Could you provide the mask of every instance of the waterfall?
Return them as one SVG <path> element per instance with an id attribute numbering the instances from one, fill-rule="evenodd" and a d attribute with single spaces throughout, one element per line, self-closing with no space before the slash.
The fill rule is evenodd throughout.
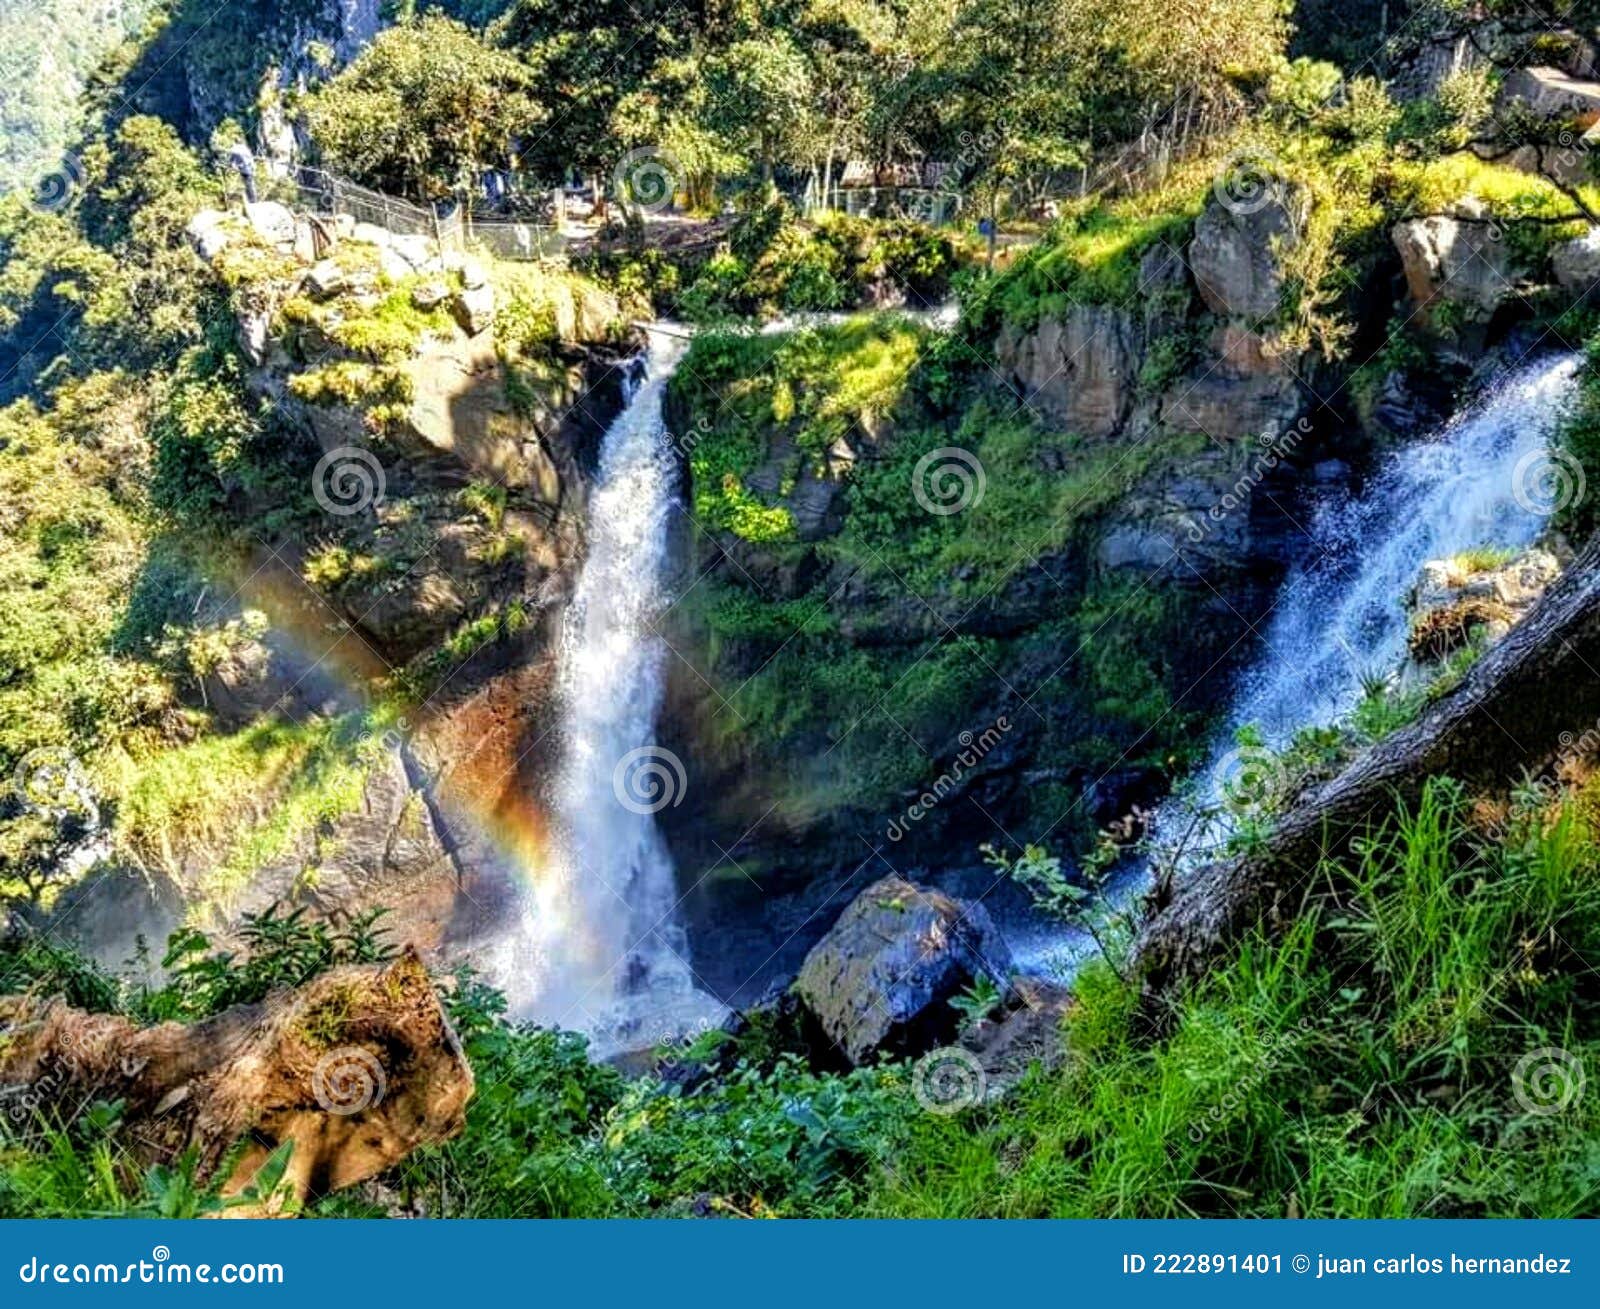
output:
<path id="1" fill-rule="evenodd" d="M 1518 549 L 1532 544 L 1545 523 L 1530 462 L 1543 452 L 1580 362 L 1575 354 L 1543 359 L 1512 372 L 1431 438 L 1394 452 L 1359 498 L 1337 500 L 1319 508 L 1310 525 L 1310 548 L 1304 561 L 1292 570 L 1275 605 L 1255 670 L 1243 680 L 1235 699 L 1230 728 L 1255 723 L 1272 746 L 1282 745 L 1301 727 L 1326 724 L 1355 706 L 1364 674 L 1392 672 L 1404 657 L 1408 627 L 1401 600 L 1426 562 L 1481 545 Z"/>
<path id="2" fill-rule="evenodd" d="M 560 658 L 562 757 L 553 791 L 551 848 L 525 904 L 522 923 L 501 972 L 514 978 L 509 991 L 519 1018 L 586 1032 L 600 1055 L 666 1042 L 719 1020 L 724 1008 L 695 985 L 683 932 L 673 917 L 677 894 L 673 866 L 655 814 L 682 801 L 689 780 L 681 760 L 654 743 L 667 650 L 652 624 L 668 604 L 669 530 L 678 480 L 677 463 L 661 410 L 665 386 L 685 346 L 673 336 L 652 331 L 642 375 L 632 378 L 626 405 L 604 436 L 588 511 L 588 553 L 566 616 Z"/>
<path id="3" fill-rule="evenodd" d="M 1235 731 L 1248 724 L 1259 729 L 1268 747 L 1282 748 L 1301 727 L 1326 725 L 1352 710 L 1360 698 L 1364 677 L 1390 675 L 1403 661 L 1409 629 L 1403 599 L 1426 561 L 1480 546 L 1520 549 L 1531 544 L 1545 525 L 1537 469 L 1580 362 L 1575 354 L 1540 359 L 1511 372 L 1428 439 L 1408 445 L 1390 455 L 1358 498 L 1340 497 L 1317 508 L 1309 525 L 1309 550 L 1289 574 L 1274 605 L 1256 662 L 1237 687 L 1226 731 L 1202 779 L 1201 802 L 1218 800 Z"/>
<path id="4" fill-rule="evenodd" d="M 1521 548 L 1533 543 L 1545 524 L 1539 478 L 1541 458 L 1580 365 L 1579 356 L 1565 353 L 1516 368 L 1430 437 L 1387 455 L 1360 495 L 1333 498 L 1312 512 L 1304 558 L 1288 573 L 1266 624 L 1255 663 L 1239 680 L 1221 733 L 1185 795 L 1167 802 L 1153 821 L 1156 845 L 1187 841 L 1180 857 L 1189 864 L 1227 839 L 1230 824 L 1221 804 L 1227 784 L 1239 782 L 1238 729 L 1258 728 L 1267 748 L 1282 748 L 1302 727 L 1328 725 L 1357 706 L 1365 676 L 1391 674 L 1405 658 L 1408 624 L 1403 599 L 1425 562 L 1478 546 Z M 1027 943 L 1018 953 L 1025 965 L 1065 974 L 1093 951 L 1093 943 L 1077 931 Z M 1118 876 L 1106 894 L 1122 905 L 1149 887 L 1150 866 L 1142 860 Z M 1196 807 L 1210 816 L 1191 832 Z"/>

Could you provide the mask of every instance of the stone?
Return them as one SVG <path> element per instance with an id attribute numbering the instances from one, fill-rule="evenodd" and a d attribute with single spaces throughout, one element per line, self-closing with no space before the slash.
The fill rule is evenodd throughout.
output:
<path id="1" fill-rule="evenodd" d="M 1187 462 L 1182 472 L 1157 474 L 1116 505 L 1101 537 L 1096 557 L 1101 569 L 1148 575 L 1164 569 L 1162 583 L 1180 586 L 1199 586 L 1206 578 L 1218 581 L 1249 569 L 1255 545 L 1250 529 L 1251 505 L 1255 489 L 1280 456 L 1272 451 L 1240 446 L 1227 451 L 1215 450 Z"/>
<path id="2" fill-rule="evenodd" d="M 1464 203 L 1456 206 L 1456 212 L 1402 221 L 1391 228 L 1391 237 L 1401 259 L 1410 295 L 1419 308 L 1430 309 L 1442 301 L 1457 303 L 1480 321 L 1486 321 L 1499 306 L 1518 297 L 1523 271 L 1517 266 L 1511 243 L 1497 238 L 1498 229 L 1478 208 Z"/>
<path id="3" fill-rule="evenodd" d="M 1158 241 L 1144 252 L 1140 259 L 1139 280 L 1139 295 L 1144 307 L 1145 330 L 1148 340 L 1181 329 L 1186 317 L 1192 294 L 1187 265 L 1180 250 L 1165 241 Z"/>
<path id="4" fill-rule="evenodd" d="M 245 204 L 246 216 L 253 230 L 264 241 L 284 251 L 293 250 L 296 238 L 296 223 L 293 213 L 282 204 L 272 201 L 259 201 Z"/>
<path id="5" fill-rule="evenodd" d="M 1583 235 L 1557 244 L 1551 251 L 1552 268 L 1558 284 L 1565 290 L 1576 295 L 1585 295 L 1600 283 L 1600 227 L 1591 227 Z"/>
<path id="6" fill-rule="evenodd" d="M 496 306 L 494 288 L 488 284 L 473 288 L 465 288 L 457 293 L 452 301 L 452 311 L 458 323 L 469 336 L 476 336 L 491 326 L 494 322 Z"/>
<path id="7" fill-rule="evenodd" d="M 355 241 L 380 247 L 387 247 L 390 242 L 390 233 L 381 226 L 357 220 L 353 225 L 348 237 Z"/>
<path id="8" fill-rule="evenodd" d="M 449 289 L 442 281 L 432 280 L 418 284 L 411 292 L 411 304 L 421 312 L 430 312 L 448 299 L 450 295 Z"/>
<path id="9" fill-rule="evenodd" d="M 442 271 L 443 266 L 437 255 L 434 242 L 431 238 L 420 235 L 403 234 L 391 236 L 388 246 L 398 257 L 406 262 L 414 273 L 425 273 Z"/>
<path id="10" fill-rule="evenodd" d="M 1205 305 L 1217 314 L 1257 321 L 1271 318 L 1280 307 L 1284 278 L 1283 257 L 1298 245 L 1309 213 L 1309 199 L 1302 188 L 1279 182 L 1261 203 L 1227 205 L 1214 195 L 1197 220 L 1188 251 L 1188 263 Z"/>
<path id="11" fill-rule="evenodd" d="M 1406 600 L 1410 623 L 1409 648 L 1413 661 L 1421 665 L 1431 664 L 1464 645 L 1475 629 L 1483 629 L 1491 642 L 1501 638 L 1536 605 L 1562 570 L 1554 553 L 1534 547 L 1497 566 L 1481 567 L 1470 555 L 1426 561 Z"/>
<path id="12" fill-rule="evenodd" d="M 334 261 L 329 259 L 317 262 L 308 270 L 305 285 L 308 292 L 316 299 L 325 300 L 336 295 L 345 288 L 347 281 L 345 271 Z"/>
<path id="13" fill-rule="evenodd" d="M 229 244 L 231 237 L 226 226 L 230 215 L 215 209 L 202 209 L 192 217 L 186 228 L 186 235 L 197 254 L 207 262 L 213 261 Z"/>
<path id="14" fill-rule="evenodd" d="M 1010 994 L 1011 955 L 982 904 L 964 902 L 890 875 L 865 890 L 848 906 L 833 927 L 807 955 L 794 988 L 830 1040 L 857 1065 L 879 1048 L 912 1055 L 951 1040 L 960 1018 L 948 1002 L 983 975 Z"/>
<path id="15" fill-rule="evenodd" d="M 293 251 L 297 259 L 304 264 L 310 264 L 319 257 L 319 238 L 311 222 L 304 218 L 296 218 Z"/>
<path id="16" fill-rule="evenodd" d="M 241 350 L 253 366 L 262 367 L 267 361 L 270 347 L 272 315 L 269 311 L 247 311 L 239 314 L 236 323 L 236 338 Z"/>
<path id="17" fill-rule="evenodd" d="M 1215 371 L 1194 381 L 1179 381 L 1163 398 L 1159 412 L 1162 423 L 1173 432 L 1199 432 L 1223 444 L 1254 440 L 1269 443 L 1291 427 L 1302 406 L 1298 383 L 1293 376 L 1274 373 L 1232 379 Z"/>
<path id="18" fill-rule="evenodd" d="M 1046 318 L 1030 331 L 1018 332 L 1009 326 L 1003 329 L 995 346 L 998 361 L 1026 403 L 1038 410 L 1043 417 L 1071 432 L 1099 440 L 1119 431 L 1131 412 L 1138 381 L 1140 332 L 1130 311 L 1108 306 L 1082 304 L 1070 306 L 1063 316 Z"/>
<path id="19" fill-rule="evenodd" d="M 1012 979 L 1017 1004 L 996 1017 L 983 1020 L 961 1040 L 962 1047 L 975 1056 L 982 1073 L 981 1084 L 983 1102 L 993 1102 L 1014 1090 L 1035 1067 L 1048 1072 L 1062 1065 L 1071 1056 L 1063 1024 L 1075 1001 L 1070 987 L 1036 978 L 1020 976 Z"/>
<path id="20" fill-rule="evenodd" d="M 1497 108 L 1502 110 L 1517 104 L 1539 118 L 1573 118 L 1584 128 L 1600 119 L 1600 83 L 1575 77 L 1560 69 L 1546 66 L 1513 68 L 1504 76 L 1497 99 Z"/>

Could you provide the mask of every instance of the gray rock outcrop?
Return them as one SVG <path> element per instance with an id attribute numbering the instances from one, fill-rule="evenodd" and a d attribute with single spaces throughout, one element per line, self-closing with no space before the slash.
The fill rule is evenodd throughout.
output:
<path id="1" fill-rule="evenodd" d="M 1013 969 L 1009 951 L 981 904 L 969 904 L 890 875 L 861 893 L 806 958 L 796 983 L 797 992 L 831 1041 L 853 1062 L 860 1063 L 878 1048 L 914 1053 L 952 1038 L 959 1018 L 948 1002 L 983 975 L 1005 992 Z"/>

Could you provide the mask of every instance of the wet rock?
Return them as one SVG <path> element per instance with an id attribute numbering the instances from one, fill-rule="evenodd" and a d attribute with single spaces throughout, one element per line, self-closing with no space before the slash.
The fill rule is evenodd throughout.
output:
<path id="1" fill-rule="evenodd" d="M 1150 574 L 1164 572 L 1163 582 L 1185 587 L 1245 570 L 1251 563 L 1250 505 L 1253 491 L 1247 460 L 1216 450 L 1193 460 L 1180 472 L 1162 474 L 1140 486 L 1114 509 L 1099 543 L 1096 560 L 1104 570 Z"/>
<path id="2" fill-rule="evenodd" d="M 879 1048 L 914 1054 L 951 1039 L 959 1017 L 947 1002 L 983 975 L 1009 993 L 1010 953 L 981 904 L 962 902 L 891 875 L 861 893 L 804 960 L 795 989 L 829 1038 L 849 1060 L 858 1064 Z"/>
<path id="3" fill-rule="evenodd" d="M 1465 645 L 1480 629 L 1490 642 L 1500 639 L 1537 604 L 1562 569 L 1554 554 L 1535 547 L 1500 565 L 1487 565 L 1470 554 L 1425 562 L 1420 576 L 1405 600 L 1410 614 L 1409 650 L 1413 660 L 1421 666 L 1435 662 Z"/>

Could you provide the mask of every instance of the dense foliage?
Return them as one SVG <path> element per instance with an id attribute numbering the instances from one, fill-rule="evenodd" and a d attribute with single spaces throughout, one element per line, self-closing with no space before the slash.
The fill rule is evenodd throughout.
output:
<path id="1" fill-rule="evenodd" d="M 11 65 L 0 99 L 0 778 L 42 777 L 0 794 L 0 991 L 33 990 L 143 1021 L 193 1022 L 345 964 L 389 956 L 376 914 L 316 922 L 302 909 L 242 917 L 221 949 L 202 929 L 286 851 L 332 852 L 404 712 L 477 687 L 471 670 L 532 647 L 565 580 L 529 565 L 530 522 L 570 524 L 573 501 L 483 475 L 423 487 L 429 453 L 405 444 L 422 344 L 454 339 L 468 262 L 423 275 L 349 243 L 319 263 L 320 291 L 285 251 L 252 236 L 203 261 L 188 230 L 195 213 L 238 200 L 228 153 L 241 139 L 299 156 L 416 202 L 490 201 L 483 174 L 514 187 L 502 218 L 579 174 L 595 181 L 598 218 L 576 269 L 474 257 L 497 298 L 481 351 L 451 374 L 505 391 L 483 428 L 531 463 L 569 435 L 551 413 L 614 364 L 633 317 L 672 313 L 700 327 L 669 392 L 693 547 L 708 562 L 669 617 L 721 711 L 703 762 L 765 785 L 774 827 L 804 832 L 897 808 L 968 728 L 1016 707 L 1033 751 L 1009 778 L 1028 871 L 1061 908 L 1082 895 L 1060 870 L 1096 859 L 1083 779 L 1117 770 L 1170 782 L 1204 741 L 1208 709 L 1193 692 L 1198 621 L 1231 597 L 1118 573 L 1096 551 L 1124 502 L 1215 457 L 1210 440 L 1156 423 L 1095 440 L 1041 417 L 999 367 L 1001 343 L 1077 313 L 1176 314 L 1128 384 L 1141 405 L 1217 364 L 1219 316 L 1145 294 L 1141 266 L 1161 246 L 1183 247 L 1239 158 L 1304 205 L 1277 308 L 1247 329 L 1329 381 L 1331 421 L 1365 422 L 1392 381 L 1429 373 L 1475 338 L 1459 306 L 1391 316 L 1392 224 L 1471 202 L 1530 280 L 1514 314 L 1569 343 L 1594 323 L 1553 288 L 1552 250 L 1600 208 L 1591 183 L 1513 168 L 1491 115 L 1498 73 L 1466 70 L 1412 96 L 1380 79 L 1399 43 L 1348 29 L 1335 7 L 1259 0 L 896 0 L 743 0 L 733 4 L 479 0 L 385 6 L 386 29 L 357 51 L 320 0 L 26 7 L 0 2 L 0 39 Z M 314 1209 L 323 1215 L 1560 1215 L 1596 1211 L 1595 1100 L 1550 1115 L 1527 1103 L 1523 1059 L 1557 1047 L 1581 1064 L 1600 1056 L 1591 960 L 1600 944 L 1600 802 L 1593 782 L 1478 797 L 1442 778 L 1309 881 L 1316 888 L 1284 935 L 1255 935 L 1151 1023 L 1116 947 L 1078 978 L 1064 1067 L 1033 1072 L 1006 1100 L 939 1117 L 918 1106 L 912 1066 L 889 1057 L 847 1073 L 818 1060 L 768 1012 L 627 1070 L 593 1061 L 581 1036 L 508 1021 L 504 998 L 468 971 L 437 981 L 478 1077 L 464 1135 Z M 119 1104 L 0 1126 L 0 1215 L 198 1215 L 230 1206 L 185 1157 L 169 1168 L 131 1168 Z M 123 980 L 36 930 L 93 860 L 183 881 L 189 915 L 145 984 Z M 329 615 L 392 620 L 394 646 L 337 669 L 312 708 L 221 702 L 222 673 L 265 652 L 264 575 L 294 597 L 313 669 L 333 657 Z M 1474 635 L 1423 685 L 1374 679 L 1350 724 L 1297 739 L 1283 766 L 1312 781 L 1398 729 L 1459 681 L 1484 647 Z M 316 512 L 308 476 L 328 442 L 308 412 L 379 452 L 394 475 L 383 513 L 356 524 Z M 1600 342 L 1563 433 L 1567 474 L 1600 489 Z M 925 513 L 908 487 L 952 446 L 982 468 L 984 491 L 960 514 Z M 271 327 L 283 386 L 243 340 L 247 320 Z M 1592 496 L 1572 498 L 1558 526 L 1578 542 L 1596 528 Z M 873 196 L 852 216 L 828 210 L 847 174 Z M 963 204 L 952 226 L 929 227 L 926 193 Z M 937 332 L 920 313 L 954 295 L 961 321 Z M 1394 6 L 1426 32 L 1457 8 Z M 646 209 L 695 238 L 651 244 Z M 1272 822 L 1257 814 L 1235 834 L 1246 850 Z"/>

